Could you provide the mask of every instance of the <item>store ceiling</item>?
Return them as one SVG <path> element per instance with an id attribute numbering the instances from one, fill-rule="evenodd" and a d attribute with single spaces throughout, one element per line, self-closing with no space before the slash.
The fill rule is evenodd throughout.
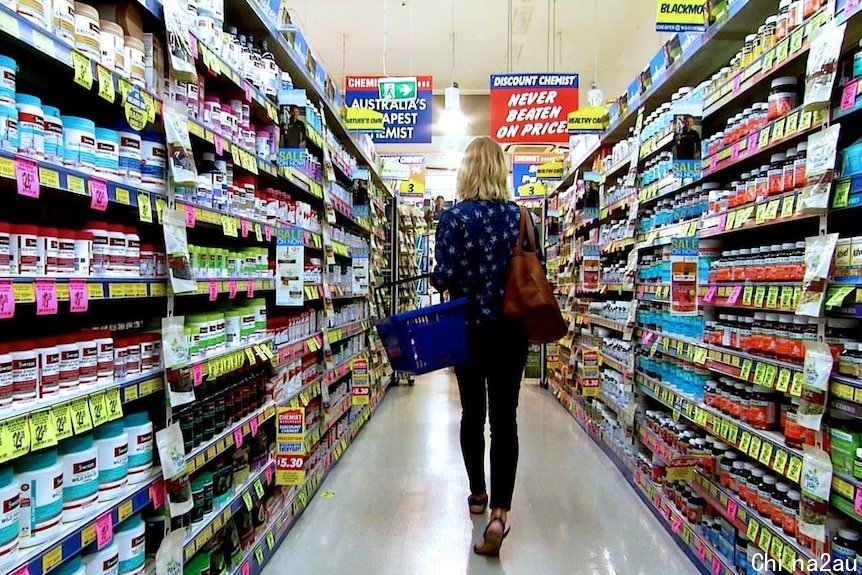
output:
<path id="1" fill-rule="evenodd" d="M 665 41 L 654 29 L 654 3 L 637 0 L 285 0 L 293 19 L 299 23 L 316 53 L 336 82 L 351 74 L 433 75 L 437 94 L 457 80 L 462 92 L 462 107 L 470 119 L 469 135 L 487 134 L 487 101 L 489 74 L 504 72 L 576 72 L 581 74 L 582 104 L 591 81 L 595 78 L 608 97 L 619 95 Z M 411 146 L 408 151 L 432 152 L 432 164 L 445 164 L 445 151 L 453 142 L 445 142 L 435 134 L 433 146 Z M 435 104 L 435 111 L 442 106 L 442 95 Z"/>

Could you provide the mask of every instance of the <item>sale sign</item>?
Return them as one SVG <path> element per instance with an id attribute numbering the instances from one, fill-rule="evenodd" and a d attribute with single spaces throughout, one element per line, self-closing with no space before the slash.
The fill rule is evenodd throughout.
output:
<path id="1" fill-rule="evenodd" d="M 425 155 L 412 155 L 383 156 L 384 166 L 390 168 L 396 165 L 409 168 L 409 171 L 405 170 L 403 174 L 384 173 L 384 179 L 389 175 L 408 176 L 405 178 L 397 177 L 392 179 L 400 180 L 397 185 L 399 196 L 403 199 L 418 200 L 422 200 L 425 194 L 427 170 L 426 159 Z"/>
<path id="2" fill-rule="evenodd" d="M 417 76 L 414 84 L 405 83 L 404 79 L 391 79 L 384 76 L 347 76 L 345 80 L 345 102 L 348 108 L 372 110 L 382 114 L 382 130 L 371 133 L 374 142 L 380 144 L 407 144 L 432 143 L 432 98 L 433 76 Z M 358 112 L 348 112 L 348 117 L 355 116 Z"/>
<path id="3" fill-rule="evenodd" d="M 305 450 L 304 442 L 306 429 L 305 424 L 305 407 L 288 407 L 277 408 L 276 439 L 276 484 L 287 486 L 301 485 L 305 479 L 305 465 L 307 457 Z"/>
<path id="4" fill-rule="evenodd" d="M 568 141 L 568 115 L 579 108 L 578 74 L 503 74 L 490 76 L 490 135 L 500 143 L 551 143 Z"/>

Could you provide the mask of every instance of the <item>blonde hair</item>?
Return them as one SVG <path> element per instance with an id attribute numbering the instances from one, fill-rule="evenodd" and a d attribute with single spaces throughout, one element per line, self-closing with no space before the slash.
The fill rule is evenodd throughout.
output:
<path id="1" fill-rule="evenodd" d="M 508 170 L 504 153 L 500 145 L 488 136 L 482 136 L 474 139 L 467 147 L 457 176 L 457 194 L 459 201 L 472 200 L 482 200 L 502 202 L 511 198 L 508 181 Z"/>

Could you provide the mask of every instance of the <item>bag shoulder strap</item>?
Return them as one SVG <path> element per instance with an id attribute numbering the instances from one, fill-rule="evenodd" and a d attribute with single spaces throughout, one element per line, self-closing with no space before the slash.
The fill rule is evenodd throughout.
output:
<path id="1" fill-rule="evenodd" d="M 525 250 L 527 252 L 532 253 L 536 252 L 536 243 L 534 231 L 532 223 L 532 219 L 526 207 L 522 206 L 518 206 L 520 211 L 519 235 L 518 240 L 518 248 L 523 249 L 525 238 L 525 233 L 529 244 L 529 249 Z"/>

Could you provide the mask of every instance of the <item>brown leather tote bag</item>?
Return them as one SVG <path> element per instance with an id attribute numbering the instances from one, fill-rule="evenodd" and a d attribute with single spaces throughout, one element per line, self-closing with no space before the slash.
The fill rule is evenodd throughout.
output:
<path id="1" fill-rule="evenodd" d="M 520 206 L 521 215 L 518 243 L 513 253 L 504 299 L 504 314 L 508 317 L 522 320 L 525 326 L 529 341 L 533 343 L 551 343 L 559 340 L 569 331 L 560 311 L 559 306 L 536 251 L 536 240 L 532 220 L 525 207 Z M 528 249 L 524 249 L 525 235 L 528 242 Z"/>

